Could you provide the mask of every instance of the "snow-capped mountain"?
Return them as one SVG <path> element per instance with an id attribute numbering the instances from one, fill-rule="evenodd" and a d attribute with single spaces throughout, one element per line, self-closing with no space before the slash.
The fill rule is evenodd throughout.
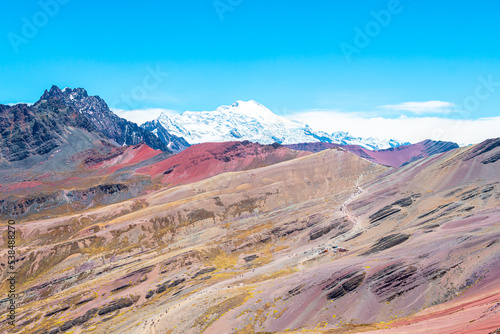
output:
<path id="1" fill-rule="evenodd" d="M 148 130 L 158 134 L 164 130 L 173 135 L 184 138 L 190 144 L 196 144 L 206 142 L 242 141 L 247 140 L 264 144 L 270 144 L 276 142 L 283 144 L 292 144 L 310 142 L 326 142 L 346 145 L 350 144 L 359 145 L 368 149 L 381 149 L 410 144 L 392 140 L 381 140 L 374 138 L 361 138 L 353 137 L 347 132 L 336 132 L 331 134 L 315 131 L 305 123 L 277 115 L 267 108 L 254 100 L 248 101 L 238 101 L 228 106 L 222 106 L 213 111 L 205 111 L 199 112 L 187 111 L 181 114 L 161 115 L 156 122 L 143 124 L 142 128 L 148 125 Z M 156 126 L 156 131 L 151 127 L 152 123 Z"/>

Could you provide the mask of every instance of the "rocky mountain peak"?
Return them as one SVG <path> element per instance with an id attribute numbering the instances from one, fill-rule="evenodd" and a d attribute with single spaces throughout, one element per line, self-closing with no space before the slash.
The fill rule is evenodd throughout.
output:
<path id="1" fill-rule="evenodd" d="M 89 96 L 86 90 L 82 88 L 78 88 L 72 89 L 68 87 L 67 87 L 62 90 L 65 97 L 72 98 L 72 99 L 81 100 L 89 97 Z"/>
<path id="2" fill-rule="evenodd" d="M 89 98 L 88 94 L 86 90 L 82 88 L 78 88 L 72 89 L 67 87 L 62 90 L 57 86 L 53 85 L 49 90 L 45 90 L 44 94 L 41 97 L 39 102 L 54 99 L 60 99 L 74 107 L 77 105 L 72 105 L 76 102 L 82 102 L 86 104 L 91 104 L 91 101 L 82 101 Z M 93 97 L 90 97 L 91 98 L 104 102 L 97 96 Z"/>
<path id="3" fill-rule="evenodd" d="M 41 96 L 40 100 L 48 100 L 54 98 L 61 98 L 63 97 L 63 93 L 61 89 L 58 86 L 54 85 L 49 89 L 51 90 L 45 90 L 43 95 Z"/>
<path id="4" fill-rule="evenodd" d="M 31 106 L 23 105 L 23 109 L 19 106 L 0 108 L 0 122 L 4 118 L 3 124 L 8 129 L 15 124 L 23 124 L 23 129 L 9 134 L 19 146 L 9 145 L 9 151 L 0 152 L 0 155 L 5 157 L 9 161 L 21 160 L 32 155 L 43 155 L 66 142 L 62 137 L 68 126 L 82 129 L 102 136 L 115 142 L 118 146 L 129 145 L 135 145 L 143 143 L 154 149 L 159 149 L 165 152 L 173 152 L 168 143 L 164 143 L 151 131 L 141 128 L 136 124 L 119 117 L 111 111 L 105 101 L 98 96 L 90 96 L 84 88 L 67 88 L 61 89 L 54 84 L 49 90 L 45 90 L 39 101 Z M 180 139 L 165 132 L 164 136 L 176 141 Z M 190 145 L 185 141 L 174 147 L 184 148 Z M 36 137 L 30 138 L 32 133 L 37 133 Z M 0 131 L 4 128 L 0 124 Z"/>

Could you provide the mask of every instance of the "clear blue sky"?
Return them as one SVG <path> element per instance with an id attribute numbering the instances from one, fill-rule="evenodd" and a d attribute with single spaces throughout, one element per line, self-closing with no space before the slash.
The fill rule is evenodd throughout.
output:
<path id="1" fill-rule="evenodd" d="M 347 112 L 378 112 L 388 117 L 398 117 L 406 112 L 379 107 L 414 101 L 443 101 L 458 105 L 475 93 L 480 75 L 500 83 L 500 2 L 495 0 L 481 1 L 456 1 L 402 0 L 386 24 L 373 31 L 368 44 L 361 47 L 348 60 L 342 52 L 341 42 L 355 47 L 356 26 L 363 30 L 375 20 L 370 11 L 387 10 L 392 1 L 330 0 L 287 1 L 251 0 L 219 0 L 233 10 L 217 11 L 212 0 L 155 1 L 127 1 L 65 0 L 53 17 L 39 13 L 43 10 L 37 1 L 3 1 L 0 25 L 0 103 L 36 100 L 51 85 L 87 88 L 90 94 L 102 96 L 111 107 L 126 109 L 162 108 L 177 110 L 212 110 L 222 104 L 229 104 L 236 100 L 255 99 L 279 114 L 310 109 L 332 109 Z M 147 67 L 170 73 L 159 85 L 125 107 L 121 101 L 122 94 L 130 94 L 148 74 Z M 500 89 L 498 85 L 466 118 L 499 117 Z M 24 18 L 40 26 L 35 34 L 23 35 Z M 24 39 L 13 48 L 13 34 Z M 452 112 L 445 117 L 456 117 Z"/>

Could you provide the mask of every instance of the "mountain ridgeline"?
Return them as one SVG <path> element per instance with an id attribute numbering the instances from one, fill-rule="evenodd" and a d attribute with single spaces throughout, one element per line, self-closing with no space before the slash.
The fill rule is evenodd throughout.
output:
<path id="1" fill-rule="evenodd" d="M 168 136 L 169 142 L 165 142 L 153 133 L 131 122 L 119 117 L 111 111 L 105 101 L 98 96 L 89 96 L 85 89 L 81 88 L 72 89 L 68 88 L 62 90 L 53 85 L 50 90 L 46 90 L 40 99 L 34 105 L 18 104 L 12 106 L 0 105 L 1 161 L 8 162 L 23 160 L 31 156 L 41 156 L 50 152 L 68 141 L 68 134 L 75 131 L 74 129 L 84 130 L 89 140 L 93 141 L 100 137 L 104 140 L 111 140 L 116 146 L 133 145 L 144 143 L 154 149 L 161 150 L 168 153 L 177 152 L 176 147 L 186 148 L 185 139 L 174 136 Z"/>
<path id="2" fill-rule="evenodd" d="M 41 101 L 46 101 L 54 99 L 58 99 L 84 116 L 92 123 L 97 131 L 105 137 L 113 140 L 120 145 L 135 145 L 143 142 L 154 149 L 159 149 L 163 151 L 169 151 L 167 145 L 159 140 L 157 137 L 150 132 L 141 128 L 134 123 L 119 117 L 111 111 L 105 101 L 98 96 L 89 96 L 83 88 L 72 89 L 68 88 L 61 90 L 54 85 L 50 90 L 45 92 L 41 98 Z"/>
<path id="3" fill-rule="evenodd" d="M 50 90 L 46 90 L 39 100 L 32 105 L 18 104 L 12 106 L 0 105 L 0 163 L 4 164 L 29 158 L 33 161 L 63 146 L 85 149 L 91 149 L 91 143 L 100 143 L 105 146 L 113 145 L 117 147 L 135 145 L 144 143 L 153 149 L 162 151 L 168 154 L 181 152 L 191 145 L 210 142 L 250 141 L 266 145 L 275 143 L 286 145 L 293 149 L 314 152 L 325 149 L 340 146 L 364 158 L 389 166 L 396 167 L 438 153 L 459 147 L 455 143 L 427 141 L 412 145 L 407 142 L 369 138 L 354 137 L 347 132 L 338 131 L 331 134 L 315 131 L 302 122 L 277 115 L 264 106 L 254 101 L 239 101 L 227 106 L 222 106 L 213 111 L 193 112 L 187 111 L 182 114 L 162 115 L 156 120 L 149 121 L 140 126 L 118 116 L 111 111 L 105 101 L 98 96 L 89 96 L 84 88 L 66 88 L 62 90 L 53 85 Z"/>
<path id="4" fill-rule="evenodd" d="M 372 151 L 357 145 L 342 145 L 330 143 L 306 143 L 287 145 L 290 149 L 302 151 L 319 152 L 328 149 L 337 148 L 341 148 L 370 161 L 380 164 L 392 167 L 396 167 L 403 166 L 417 160 L 459 148 L 458 144 L 451 142 L 441 141 L 426 140 L 415 144 L 407 145 L 381 150 Z"/>

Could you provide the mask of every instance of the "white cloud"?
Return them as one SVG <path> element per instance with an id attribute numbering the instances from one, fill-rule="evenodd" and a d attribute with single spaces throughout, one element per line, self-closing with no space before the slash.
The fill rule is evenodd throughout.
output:
<path id="1" fill-rule="evenodd" d="M 394 105 L 387 105 L 381 106 L 381 108 L 388 109 L 396 111 L 407 111 L 418 115 L 423 114 L 447 114 L 455 111 L 455 104 L 450 102 L 440 101 L 427 101 L 423 102 L 406 102 Z"/>
<path id="2" fill-rule="evenodd" d="M 462 145 L 478 143 L 489 138 L 495 138 L 500 136 L 500 116 L 496 117 L 482 118 L 473 120 L 469 119 L 460 120 L 456 119 L 435 117 L 415 117 L 401 116 L 397 118 L 369 117 L 360 113 L 346 113 L 335 111 L 321 111 L 316 110 L 300 112 L 290 116 L 308 124 L 315 130 L 330 133 L 337 131 L 348 131 L 353 135 L 363 137 L 376 137 L 382 139 L 397 139 L 414 143 L 427 139 L 452 141 Z"/>
<path id="3" fill-rule="evenodd" d="M 382 139 L 396 139 L 415 143 L 426 139 L 452 141 L 462 145 L 478 143 L 486 139 L 500 137 L 500 116 L 472 120 L 468 119 L 459 120 L 432 116 L 420 117 L 402 115 L 397 118 L 386 118 L 378 116 L 373 112 L 346 112 L 326 110 L 307 110 L 287 115 L 291 118 L 299 120 L 310 125 L 313 130 L 331 133 L 338 131 L 349 131 L 352 135 L 362 137 L 374 137 Z M 162 113 L 169 114 L 179 114 L 176 110 L 156 108 L 157 109 L 141 109 L 128 111 L 119 109 L 112 109 L 117 115 L 140 125 L 147 121 L 155 119 Z"/>
<path id="4" fill-rule="evenodd" d="M 120 117 L 124 118 L 139 125 L 144 123 L 158 118 L 161 113 L 170 114 L 175 113 L 179 113 L 174 110 L 157 108 L 145 109 L 130 110 L 126 110 L 111 108 L 112 111 Z"/>

